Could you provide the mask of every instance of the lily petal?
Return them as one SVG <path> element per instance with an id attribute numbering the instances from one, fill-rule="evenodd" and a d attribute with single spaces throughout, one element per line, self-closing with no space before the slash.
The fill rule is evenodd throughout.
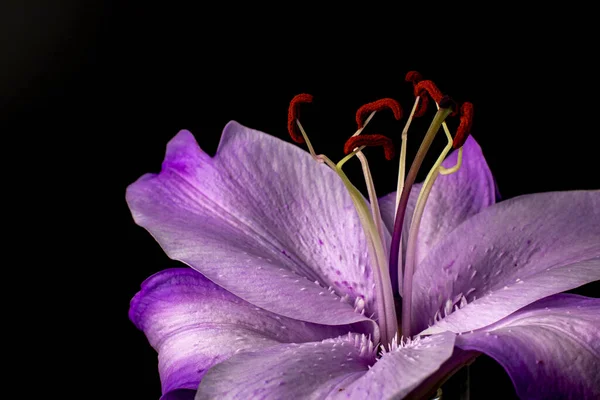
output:
<path id="1" fill-rule="evenodd" d="M 350 332 L 350 326 L 330 326 L 313 324 L 282 317 L 249 304 L 211 282 L 195 270 L 188 268 L 167 269 L 150 277 L 142 284 L 142 288 L 132 300 L 129 315 L 134 324 L 145 333 L 150 343 L 158 352 L 160 374 L 164 399 L 193 396 L 205 372 L 214 365 L 226 359 L 236 352 L 248 348 L 258 349 L 282 343 L 316 341 Z"/>
<path id="2" fill-rule="evenodd" d="M 348 398 L 359 399 L 398 399 L 406 396 L 428 377 L 437 371 L 443 363 L 452 356 L 456 335 L 448 332 L 419 339 L 405 347 L 398 348 L 384 354 L 377 362 L 365 375 L 348 386 L 346 391 Z"/>
<path id="3" fill-rule="evenodd" d="M 253 352 L 248 351 L 237 354 L 228 360 L 213 367 L 206 375 L 198 389 L 196 400 L 222 398 L 254 398 L 269 394 L 267 398 L 308 398 L 312 399 L 339 398 L 363 399 L 368 398 L 397 398 L 406 394 L 439 368 L 442 363 L 451 356 L 455 334 L 448 333 L 430 338 L 426 338 L 407 347 L 396 349 L 386 354 L 376 363 L 375 350 L 371 342 L 363 336 L 351 334 L 333 339 L 299 345 L 281 345 Z"/>
<path id="4" fill-rule="evenodd" d="M 600 334 L 600 299 L 566 294 L 561 294 L 548 297 L 520 310 L 491 326 L 471 334 L 457 336 L 457 346 L 463 349 L 480 351 L 494 358 L 506 369 L 512 380 L 519 397 L 525 399 L 553 398 L 578 399 L 600 399 Z"/>
<path id="5" fill-rule="evenodd" d="M 335 325 L 366 321 L 375 329 L 371 321 L 354 310 L 354 301 L 361 297 L 367 316 L 375 310 L 372 273 L 364 234 L 352 201 L 339 177 L 325 165 L 315 162 L 308 153 L 295 146 L 231 121 L 224 130 L 217 153 L 213 159 L 202 151 L 190 132 L 182 131 L 169 142 L 160 175 L 146 174 L 127 189 L 127 200 L 135 221 L 150 232 L 170 257 L 181 261 L 199 271 L 213 282 L 252 304 L 279 314 L 309 322 Z"/>
<path id="6" fill-rule="evenodd" d="M 460 301 L 459 308 L 423 332 L 429 334 L 445 331 L 464 332 L 484 327 L 539 299 L 600 279 L 600 191 L 574 191 L 570 192 L 540 193 L 513 198 L 490 207 L 466 221 L 447 236 L 444 241 L 434 248 L 419 266 L 414 276 L 413 309 L 414 328 L 417 332 L 427 327 L 427 319 L 433 317 L 439 310 L 445 317 L 444 308 L 451 310 Z"/>
<path id="7" fill-rule="evenodd" d="M 427 200 L 421 223 L 417 240 L 416 259 L 417 265 L 438 242 L 464 221 L 484 209 L 495 203 L 496 195 L 495 183 L 479 144 L 470 136 L 463 146 L 463 157 L 462 164 L 459 170 L 452 174 L 438 177 Z M 382 217 L 385 225 L 392 233 L 394 224 L 396 191 L 379 199 Z M 406 242 L 416 203 L 422 184 L 414 184 L 410 194 L 403 226 L 403 249 L 406 250 Z M 454 151 L 441 164 L 448 169 L 457 164 L 458 151 Z M 392 277 L 393 283 L 398 280 Z"/>

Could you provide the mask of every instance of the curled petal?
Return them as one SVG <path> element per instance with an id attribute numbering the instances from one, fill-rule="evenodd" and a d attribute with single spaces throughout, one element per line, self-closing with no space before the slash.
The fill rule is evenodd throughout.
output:
<path id="1" fill-rule="evenodd" d="M 350 326 L 329 326 L 306 323 L 277 315 L 251 305 L 212 283 L 195 270 L 188 268 L 176 268 L 162 271 L 147 279 L 132 300 L 129 315 L 134 324 L 145 333 L 150 343 L 158 352 L 160 374 L 164 399 L 194 394 L 201 379 L 209 368 L 243 349 L 258 349 L 283 343 L 315 341 L 349 332 Z"/>
<path id="2" fill-rule="evenodd" d="M 457 346 L 464 349 L 481 351 L 495 359 L 506 369 L 514 384 L 517 393 L 522 399 L 545 398 L 600 399 L 600 332 L 600 299 L 589 298 L 573 295 L 561 294 L 548 297 L 520 310 L 490 326 L 471 334 L 465 334 L 457 337 Z"/>

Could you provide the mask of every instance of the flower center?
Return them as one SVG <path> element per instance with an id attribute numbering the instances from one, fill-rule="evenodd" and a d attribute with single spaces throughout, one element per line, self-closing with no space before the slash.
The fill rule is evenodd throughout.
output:
<path id="1" fill-rule="evenodd" d="M 418 230 L 427 199 L 438 176 L 453 173 L 459 169 L 462 159 L 462 146 L 468 137 L 472 123 L 473 109 L 471 103 L 464 103 L 461 109 L 461 119 L 456 135 L 452 137 L 444 121 L 446 117 L 457 113 L 455 103 L 448 97 L 442 95 L 433 82 L 421 80 L 420 74 L 413 71 L 407 74 L 406 80 L 413 83 L 416 98 L 410 115 L 402 133 L 394 228 L 389 260 L 384 245 L 384 228 L 380 213 L 377 197 L 367 160 L 362 151 L 366 146 L 383 146 L 386 159 L 391 160 L 394 155 L 394 149 L 391 139 L 385 136 L 376 134 L 361 135 L 362 131 L 377 112 L 389 108 L 397 120 L 402 117 L 402 109 L 395 100 L 387 98 L 366 104 L 356 112 L 357 131 L 345 142 L 344 150 L 347 155 L 336 164 L 324 155 L 316 153 L 299 119 L 299 104 L 312 102 L 312 96 L 308 94 L 297 95 L 291 101 L 288 113 L 288 130 L 292 139 L 298 143 L 306 143 L 310 153 L 317 162 L 324 163 L 337 173 L 344 184 L 355 206 L 367 240 L 367 245 L 373 268 L 376 303 L 376 320 L 381 332 L 381 344 L 391 344 L 398 333 L 398 323 L 392 286 L 392 278 L 398 279 L 400 293 L 403 297 L 402 306 L 402 332 L 404 337 L 411 338 L 412 275 L 413 277 Z M 404 270 L 400 265 L 402 258 L 401 240 L 402 228 L 410 191 L 423 161 L 434 139 L 442 126 L 447 136 L 448 143 L 427 176 L 418 198 L 409 232 Z M 422 142 L 405 180 L 406 149 L 407 133 L 412 119 L 425 113 L 429 101 L 427 95 L 434 100 L 438 109 Z M 361 163 L 369 198 L 369 205 L 360 192 L 350 181 L 342 169 L 343 165 L 355 155 Z M 458 162 L 455 167 L 448 169 L 442 168 L 441 163 L 452 148 L 459 148 Z"/>

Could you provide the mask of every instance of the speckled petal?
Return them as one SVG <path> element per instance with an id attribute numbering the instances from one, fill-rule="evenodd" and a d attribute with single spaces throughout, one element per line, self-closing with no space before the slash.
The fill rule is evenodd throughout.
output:
<path id="1" fill-rule="evenodd" d="M 146 174 L 127 189 L 127 200 L 135 221 L 150 232 L 170 257 L 181 261 L 199 271 L 212 281 L 250 303 L 279 314 L 309 322 L 334 325 L 367 321 L 376 335 L 375 326 L 360 312 L 364 305 L 366 316 L 376 310 L 372 274 L 365 236 L 352 201 L 339 177 L 325 165 L 315 162 L 308 153 L 295 146 L 268 135 L 231 122 L 226 126 L 216 155 L 212 158 L 202 151 L 190 132 L 182 131 L 169 142 L 160 174 Z M 358 312 L 354 312 L 356 299 L 361 299 Z"/>
<path id="2" fill-rule="evenodd" d="M 426 334 L 446 331 L 465 332 L 485 327 L 538 300 L 600 279 L 600 191 L 573 191 L 526 195 L 498 203 L 467 220 L 447 236 L 418 267 L 414 277 L 413 308 L 413 325 L 416 332 L 426 328 Z M 442 319 L 427 328 L 438 311 Z"/>
<path id="3" fill-rule="evenodd" d="M 217 399 L 247 399 L 251 398 L 278 399 L 394 399 L 403 397 L 434 372 L 452 355 L 455 334 L 447 333 L 422 339 L 402 348 L 395 348 L 377 361 L 372 343 L 363 336 L 351 334 L 333 339 L 299 345 L 282 345 L 252 352 L 248 351 L 240 353 L 217 365 L 208 372 L 198 389 L 196 400 Z"/>

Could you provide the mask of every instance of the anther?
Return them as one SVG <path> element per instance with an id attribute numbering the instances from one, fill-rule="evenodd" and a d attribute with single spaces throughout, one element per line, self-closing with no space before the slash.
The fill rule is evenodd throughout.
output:
<path id="1" fill-rule="evenodd" d="M 313 96 L 309 94 L 303 93 L 295 96 L 291 101 L 288 110 L 288 131 L 293 140 L 297 143 L 303 144 L 305 141 L 298 129 L 296 121 L 299 117 L 299 105 L 303 103 L 311 103 L 313 99 Z"/>
<path id="2" fill-rule="evenodd" d="M 405 79 L 406 82 L 412 82 L 410 83 L 416 84 L 421 81 L 423 80 L 423 78 L 421 74 L 417 71 L 410 71 L 406 74 Z"/>
<path id="3" fill-rule="evenodd" d="M 424 99 L 426 93 L 441 107 L 440 103 L 444 96 L 440 90 L 437 87 L 433 81 L 428 80 L 424 80 L 417 83 L 414 88 L 415 94 L 419 96 Z M 452 116 L 455 116 L 458 112 L 458 108 L 454 106 Z"/>
<path id="4" fill-rule="evenodd" d="M 395 152 L 394 146 L 392 140 L 388 137 L 383 135 L 377 134 L 370 134 L 368 135 L 360 135 L 349 138 L 346 142 L 344 146 L 344 150 L 345 154 L 351 153 L 355 148 L 363 146 L 383 146 L 384 150 L 385 158 L 389 160 L 393 159 Z"/>
<path id="5" fill-rule="evenodd" d="M 396 100 L 389 98 L 384 98 L 379 100 L 366 104 L 362 106 L 357 110 L 356 117 L 356 122 L 359 129 L 363 128 L 365 119 L 365 117 L 375 111 L 380 111 L 386 108 L 390 109 L 393 113 L 396 120 L 402 119 L 402 109 L 400 105 Z"/>
<path id="6" fill-rule="evenodd" d="M 428 108 L 429 98 L 422 93 L 421 93 L 416 89 L 416 85 L 423 80 L 423 76 L 419 72 L 415 71 L 409 71 L 405 77 L 405 81 L 413 84 L 413 90 L 415 97 L 419 97 L 419 101 L 416 109 L 414 112 L 413 117 L 417 118 L 423 116 Z"/>
<path id="7" fill-rule="evenodd" d="M 470 134 L 472 126 L 473 120 L 473 104 L 469 102 L 466 102 L 462 104 L 460 111 L 460 123 L 455 135 L 452 146 L 455 149 L 462 147 Z"/>
<path id="8" fill-rule="evenodd" d="M 415 85 L 414 90 L 416 95 L 423 96 L 426 92 L 437 104 L 441 100 L 443 96 L 441 91 L 437 87 L 433 81 L 429 80 L 422 80 Z"/>

